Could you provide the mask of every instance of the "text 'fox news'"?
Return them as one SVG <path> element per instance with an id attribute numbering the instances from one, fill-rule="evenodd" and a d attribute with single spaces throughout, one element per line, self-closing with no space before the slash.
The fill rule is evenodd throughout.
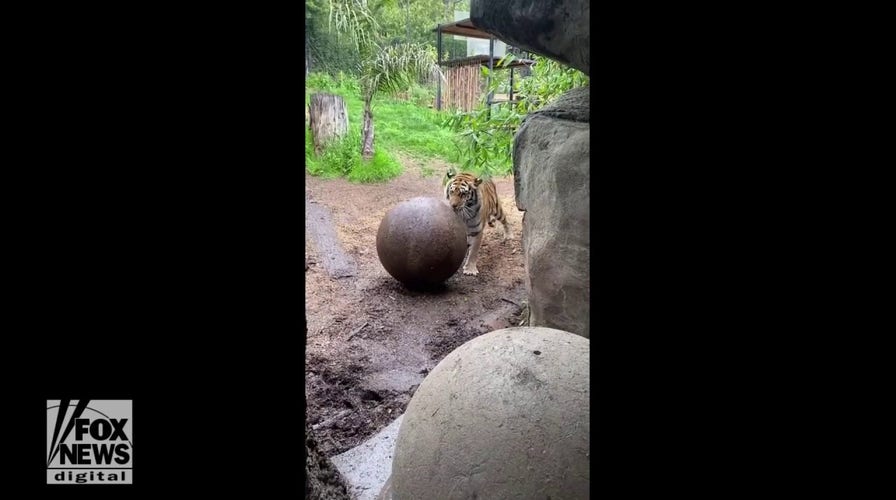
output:
<path id="1" fill-rule="evenodd" d="M 47 484 L 133 484 L 133 400 L 47 400 Z"/>

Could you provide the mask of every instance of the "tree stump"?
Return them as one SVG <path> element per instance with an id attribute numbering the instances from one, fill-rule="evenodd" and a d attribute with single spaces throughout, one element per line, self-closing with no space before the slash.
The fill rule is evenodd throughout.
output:
<path id="1" fill-rule="evenodd" d="M 347 107 L 342 97 L 336 95 L 321 93 L 311 94 L 309 109 L 309 119 L 315 154 L 319 154 L 326 145 L 333 140 L 345 136 L 348 129 L 348 122 Z"/>

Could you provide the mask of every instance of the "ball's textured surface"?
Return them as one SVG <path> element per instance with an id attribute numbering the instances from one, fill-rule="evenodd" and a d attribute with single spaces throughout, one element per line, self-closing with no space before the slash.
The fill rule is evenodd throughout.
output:
<path id="1" fill-rule="evenodd" d="M 540 327 L 515 327 L 493 331 L 467 342 L 445 357 L 422 382 L 408 405 L 397 437 L 392 469 L 391 490 L 396 499 L 438 498 L 445 499 L 494 498 L 499 499 L 589 498 L 590 469 L 589 368 L 589 339 L 568 332 Z"/>
<path id="2" fill-rule="evenodd" d="M 398 204 L 386 213 L 377 232 L 376 247 L 379 260 L 387 272 L 396 279 L 411 288 L 420 288 L 440 284 L 450 277 L 461 267 L 467 249 L 465 224 L 442 199 L 430 197 L 416 197 Z"/>

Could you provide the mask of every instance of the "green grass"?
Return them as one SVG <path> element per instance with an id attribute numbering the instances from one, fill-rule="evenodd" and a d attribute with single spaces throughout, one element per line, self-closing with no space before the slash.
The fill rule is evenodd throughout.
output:
<path id="1" fill-rule="evenodd" d="M 404 152 L 410 156 L 422 159 L 439 158 L 455 164 L 458 160 L 458 151 L 454 143 L 454 133 L 440 126 L 441 115 L 434 110 L 418 106 L 412 103 L 393 99 L 387 96 L 381 96 L 378 103 L 374 98 L 373 108 L 375 131 L 382 145 L 388 149 Z"/>
<path id="2" fill-rule="evenodd" d="M 360 130 L 350 130 L 346 136 L 337 142 L 329 144 L 319 156 L 314 155 L 310 132 L 306 127 L 306 169 L 310 174 L 327 178 L 346 177 L 349 181 L 362 183 L 381 182 L 391 179 L 401 174 L 402 168 L 399 162 L 392 156 L 381 150 L 376 150 L 373 157 L 370 161 L 363 161 L 360 154 Z"/>
<path id="3" fill-rule="evenodd" d="M 381 182 L 401 175 L 402 167 L 394 155 L 401 153 L 417 160 L 440 159 L 450 163 L 459 163 L 459 153 L 454 143 L 454 134 L 440 126 L 441 115 L 432 109 L 380 94 L 374 97 L 372 107 L 375 138 L 373 160 L 364 163 L 360 156 L 360 135 L 363 112 L 363 103 L 356 81 L 346 77 L 335 78 L 312 73 L 306 83 L 305 103 L 307 108 L 312 92 L 324 92 L 340 95 L 345 101 L 348 108 L 349 130 L 347 136 L 340 142 L 332 145 L 318 157 L 314 156 L 310 133 L 306 128 L 306 167 L 309 173 L 325 177 L 345 176 L 352 182 Z"/>

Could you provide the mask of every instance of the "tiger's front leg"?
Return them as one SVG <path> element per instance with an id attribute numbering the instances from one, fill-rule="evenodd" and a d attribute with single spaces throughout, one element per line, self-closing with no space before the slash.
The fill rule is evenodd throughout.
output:
<path id="1" fill-rule="evenodd" d="M 476 266 L 478 256 L 478 252 L 482 239 L 483 234 L 481 231 L 476 237 L 468 237 L 468 244 L 469 246 L 467 256 L 463 265 L 463 274 L 468 275 L 478 275 L 478 270 Z"/>

